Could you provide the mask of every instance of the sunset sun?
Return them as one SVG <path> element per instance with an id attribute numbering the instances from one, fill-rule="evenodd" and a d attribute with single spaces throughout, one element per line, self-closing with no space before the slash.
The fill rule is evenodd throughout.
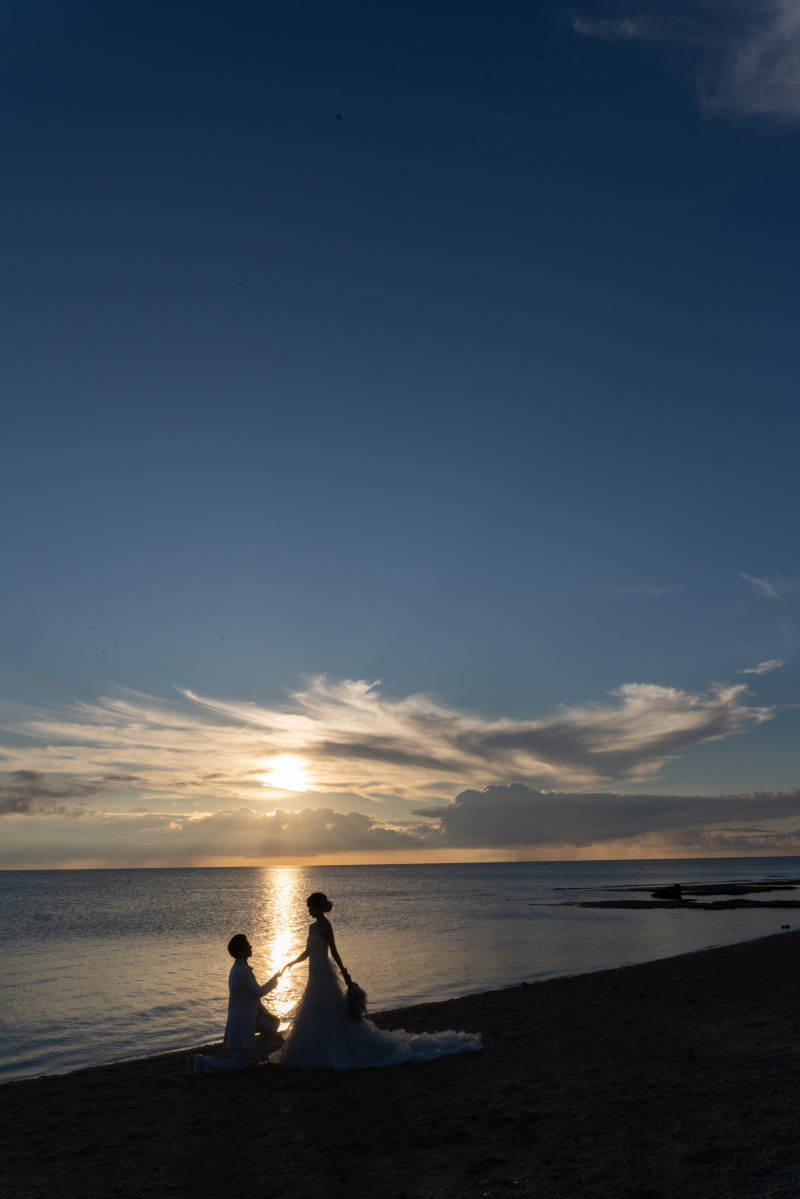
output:
<path id="1" fill-rule="evenodd" d="M 267 769 L 262 778 L 263 782 L 270 787 L 297 792 L 303 792 L 308 789 L 309 783 L 305 772 L 303 760 L 292 755 L 281 755 L 276 758 L 265 760 L 264 765 Z"/>

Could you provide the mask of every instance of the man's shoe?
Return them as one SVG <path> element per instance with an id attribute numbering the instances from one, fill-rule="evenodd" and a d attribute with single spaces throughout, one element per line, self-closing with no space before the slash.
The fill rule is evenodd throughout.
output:
<path id="1" fill-rule="evenodd" d="M 197 1054 L 192 1056 L 191 1061 L 192 1075 L 203 1075 L 204 1072 L 202 1066 L 202 1059 L 201 1055 Z"/>

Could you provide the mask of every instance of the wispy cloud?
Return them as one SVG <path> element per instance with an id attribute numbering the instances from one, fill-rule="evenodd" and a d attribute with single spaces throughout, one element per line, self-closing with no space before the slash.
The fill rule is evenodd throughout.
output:
<path id="1" fill-rule="evenodd" d="M 800 119 L 800 6 L 796 0 L 776 0 L 772 4 L 741 5 L 744 17 L 741 32 L 722 48 L 723 62 L 715 80 L 704 94 L 709 108 L 722 112 L 742 112 L 757 115 Z"/>
<path id="2" fill-rule="evenodd" d="M 789 600 L 800 596 L 800 571 L 793 577 L 788 578 L 778 573 L 767 577 L 757 577 L 740 571 L 740 577 L 752 584 L 762 596 L 774 600 Z"/>
<path id="3" fill-rule="evenodd" d="M 518 781 L 549 787 L 590 787 L 650 776 L 669 758 L 694 745 L 743 732 L 771 718 L 774 709 L 747 703 L 747 684 L 717 685 L 702 693 L 652 684 L 626 684 L 600 703 L 562 708 L 540 720 L 492 719 L 447 706 L 426 693 L 393 700 L 382 693 L 378 684 L 362 681 L 332 681 L 320 675 L 294 694 L 285 706 L 215 699 L 184 691 L 172 703 L 126 690 L 93 703 L 78 703 L 62 711 L 14 710 L 6 724 L 16 741 L 4 751 L 9 769 L 37 770 L 84 778 L 134 773 L 143 776 L 142 797 L 212 795 L 224 802 L 248 802 L 269 797 L 264 785 L 269 760 L 285 753 L 301 758 L 312 790 L 367 794 L 382 790 L 407 798 L 453 794 L 466 782 L 480 786 Z M 20 734 L 30 740 L 23 750 L 17 744 Z"/>
<path id="4" fill-rule="evenodd" d="M 592 16 L 580 15 L 573 18 L 573 27 L 579 34 L 608 41 L 646 41 L 670 43 L 682 43 L 687 41 L 701 44 L 705 42 L 702 23 L 679 11 L 678 5 L 650 5 L 644 0 L 641 4 L 628 6 L 639 10 L 634 14 L 623 16 Z"/>
<path id="5" fill-rule="evenodd" d="M 756 5 L 745 0 L 674 0 L 670 3 L 642 0 L 629 4 L 624 16 L 577 16 L 572 24 L 578 33 L 606 40 L 657 42 L 676 49 L 693 63 L 701 101 L 706 111 L 713 114 L 759 116 L 794 121 L 800 120 L 800 7 L 798 0 L 767 0 Z"/>
<path id="6" fill-rule="evenodd" d="M 736 673 L 745 674 L 760 675 L 770 672 L 783 666 L 785 661 L 776 659 L 772 659 L 764 661 L 753 667 L 740 670 Z"/>
<path id="7" fill-rule="evenodd" d="M 741 572 L 740 577 L 751 583 L 763 595 L 771 599 L 778 599 L 782 598 L 772 582 L 768 579 L 764 578 L 760 578 Z"/>

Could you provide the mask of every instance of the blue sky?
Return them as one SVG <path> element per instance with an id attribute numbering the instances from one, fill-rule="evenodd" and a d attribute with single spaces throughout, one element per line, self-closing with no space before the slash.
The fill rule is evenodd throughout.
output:
<path id="1" fill-rule="evenodd" d="M 0 439 L 3 535 L 4 864 L 289 860 L 304 854 L 554 856 L 798 850 L 798 435 L 796 306 L 800 183 L 800 13 L 797 3 L 540 4 L 268 7 L 257 3 L 37 3 L 3 6 L 0 142 L 4 170 L 2 322 L 5 410 Z M 432 811 L 479 792 L 490 821 L 520 784 L 534 796 L 505 820 L 502 844 L 477 825 L 467 846 Z M 599 804 L 588 821 L 580 795 L 638 795 L 629 826 Z M 307 813 L 303 836 L 277 837 L 274 810 Z M 708 820 L 707 800 L 749 795 L 748 806 Z M 329 843 L 322 810 L 362 820 Z M 542 792 L 564 795 L 562 827 L 554 834 Z M 220 852 L 211 820 L 242 812 Z"/>

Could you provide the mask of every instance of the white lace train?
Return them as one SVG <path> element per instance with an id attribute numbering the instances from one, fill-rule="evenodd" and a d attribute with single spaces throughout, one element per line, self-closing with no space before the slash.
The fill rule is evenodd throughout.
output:
<path id="1" fill-rule="evenodd" d="M 345 996 L 329 957 L 327 940 L 316 934 L 310 934 L 307 943 L 309 954 L 309 976 L 307 986 L 297 1009 L 291 1030 L 284 1045 L 268 1059 L 278 1065 L 306 1069 L 328 1069 L 341 1070 L 392 1065 L 413 1061 L 422 1062 L 448 1055 L 477 1051 L 483 1048 L 480 1036 L 451 1030 L 441 1032 L 413 1034 L 401 1029 L 387 1031 L 380 1029 L 368 1018 L 354 1023 L 348 1016 Z"/>

